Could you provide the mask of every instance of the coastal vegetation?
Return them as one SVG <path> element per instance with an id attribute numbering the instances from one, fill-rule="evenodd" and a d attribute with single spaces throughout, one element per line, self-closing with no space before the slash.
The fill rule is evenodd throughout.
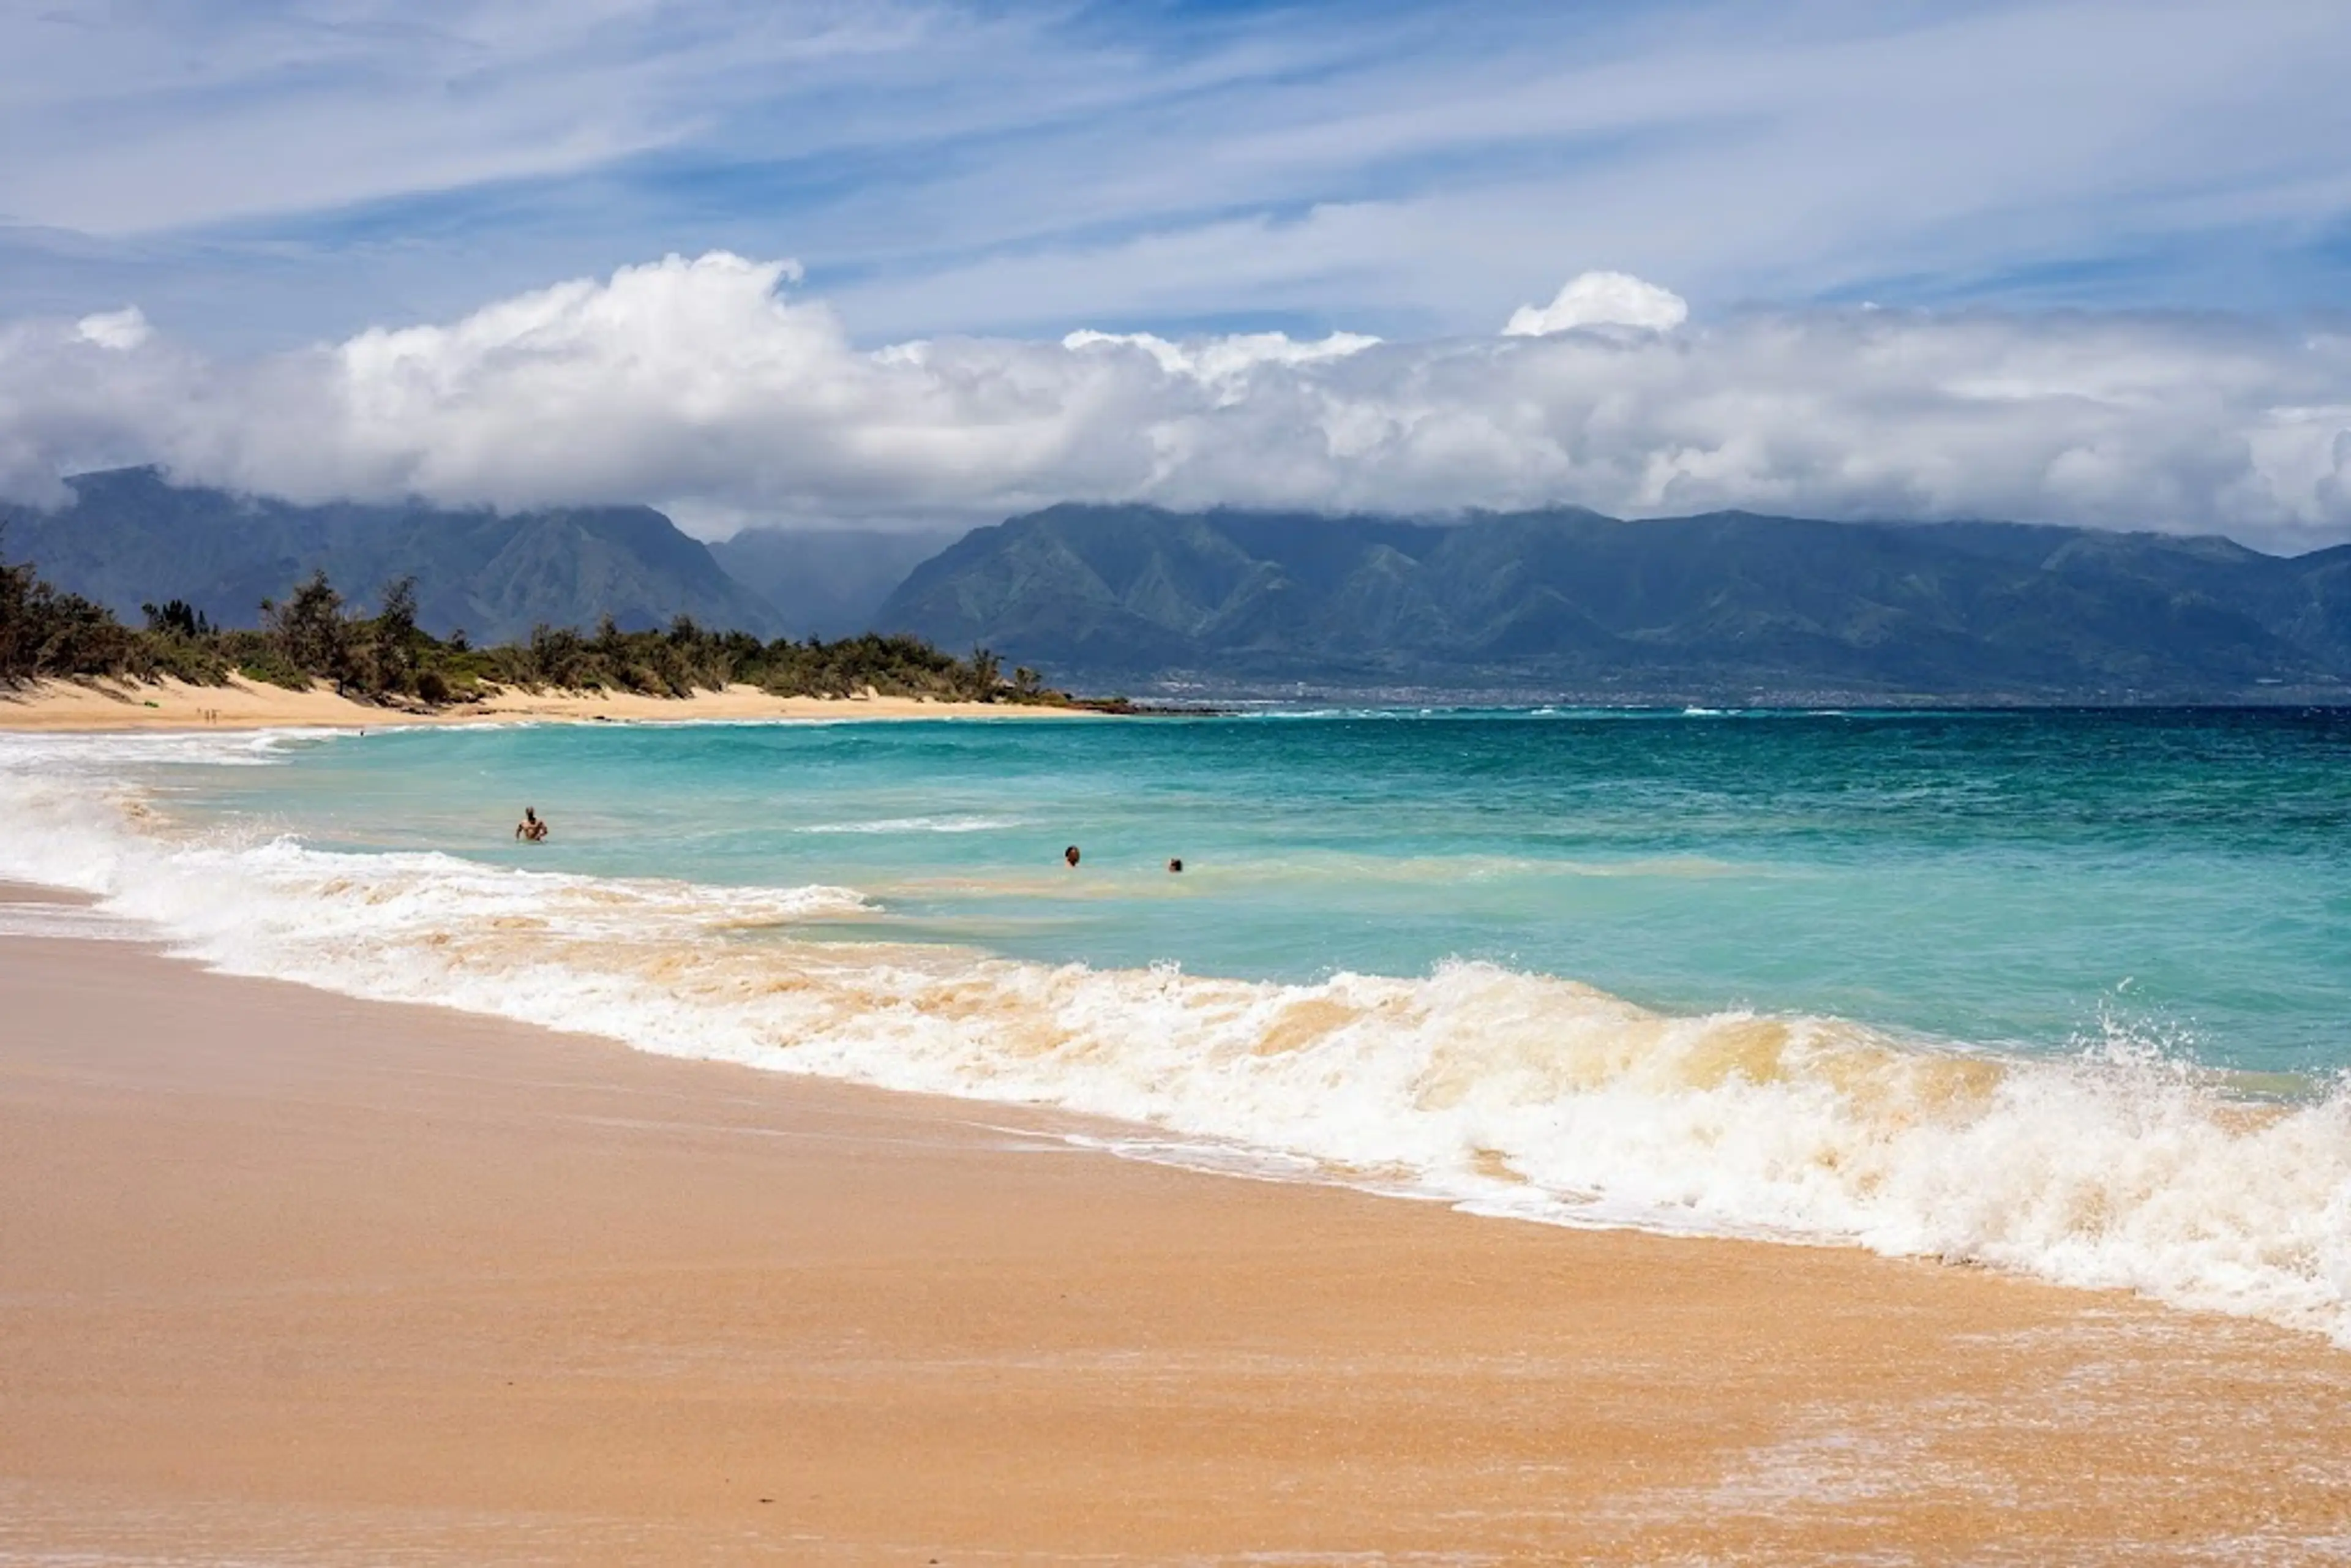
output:
<path id="1" fill-rule="evenodd" d="M 670 697 L 747 684 L 778 695 L 848 696 L 862 693 L 948 700 L 1069 706 L 1071 700 L 1024 666 L 1006 674 L 995 654 L 982 648 L 960 659 L 913 636 L 869 634 L 832 641 L 762 640 L 749 632 L 709 630 L 681 615 L 664 630 L 623 631 L 607 615 L 592 632 L 541 624 L 521 640 L 477 648 L 460 632 L 440 638 L 419 627 L 415 581 L 403 578 L 386 585 L 371 614 L 355 609 L 322 571 L 314 571 L 281 598 L 264 601 L 258 629 L 221 628 L 182 599 L 144 605 L 143 626 L 127 626 L 106 606 L 44 581 L 31 563 L 0 561 L 0 685 L 57 678 L 97 677 L 218 685 L 235 675 L 299 690 L 319 682 L 359 700 L 436 706 L 472 700 L 495 688 L 617 690 Z"/>
<path id="2" fill-rule="evenodd" d="M 765 639 L 865 629 L 772 603 L 726 574 L 708 549 L 650 507 L 580 507 L 507 513 L 405 503 L 304 505 L 170 482 L 152 468 L 79 474 L 63 481 L 71 502 L 53 508 L 0 503 L 11 559 L 34 559 L 50 582 L 109 606 L 134 625 L 142 601 L 164 589 L 226 627 L 255 627 L 257 605 L 315 570 L 353 591 L 413 578 L 420 625 L 444 637 L 462 626 L 482 645 L 527 640 L 536 625 L 592 627 L 607 612 L 625 626 L 657 626 L 684 612 L 704 626 L 739 628 Z M 888 590 L 883 584 L 862 608 L 870 611 Z"/>

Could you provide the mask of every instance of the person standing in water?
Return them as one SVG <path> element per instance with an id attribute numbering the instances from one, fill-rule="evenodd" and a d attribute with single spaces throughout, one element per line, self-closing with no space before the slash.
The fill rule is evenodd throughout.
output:
<path id="1" fill-rule="evenodd" d="M 1079 846 L 1071 843 L 1065 850 L 1063 858 L 1067 866 L 1074 870 L 1079 865 L 1081 859 L 1081 852 Z"/>
<path id="2" fill-rule="evenodd" d="M 527 806 L 521 821 L 517 824 L 515 831 L 516 840 L 530 842 L 541 842 L 547 839 L 549 831 L 547 823 L 537 817 L 534 807 Z"/>

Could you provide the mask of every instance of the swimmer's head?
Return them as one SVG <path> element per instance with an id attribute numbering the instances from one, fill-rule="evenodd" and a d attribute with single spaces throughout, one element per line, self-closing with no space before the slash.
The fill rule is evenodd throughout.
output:
<path id="1" fill-rule="evenodd" d="M 1184 869 L 1184 863 L 1181 857 L 1169 859 L 1166 868 L 1170 873 L 1181 873 Z"/>
<path id="2" fill-rule="evenodd" d="M 1067 865 L 1073 868 L 1079 864 L 1081 860 L 1081 852 L 1078 846 L 1071 844 L 1065 849 L 1064 859 Z"/>

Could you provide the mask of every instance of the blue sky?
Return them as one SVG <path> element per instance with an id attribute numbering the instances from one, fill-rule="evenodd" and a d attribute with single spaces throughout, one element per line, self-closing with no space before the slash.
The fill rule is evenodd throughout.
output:
<path id="1" fill-rule="evenodd" d="M 1345 328 L 1398 337 L 1479 332 L 1584 269 L 1622 268 L 1676 289 L 1702 319 L 1743 308 L 1861 303 L 2011 309 L 2163 307 L 2278 314 L 2335 311 L 2351 291 L 2351 16 L 2341 4 L 1401 5 L 758 4 L 737 0 L 0 0 L 0 318 L 141 306 L 162 330 L 219 350 L 257 350 L 459 313 L 497 296 L 683 252 L 795 258 L 861 342 L 952 332 Z"/>
<path id="2" fill-rule="evenodd" d="M 0 0 L 0 496 L 58 503 L 62 473 L 154 461 L 183 478 L 303 498 L 420 496 L 454 503 L 653 502 L 705 534 L 746 525 L 967 523 L 1064 498 L 1415 511 L 1575 503 L 1633 517 L 1729 507 L 1835 517 L 1985 517 L 2230 534 L 2283 549 L 2351 538 L 2351 10 L 2342 0 L 1509 4 L 1105 4 L 924 0 Z"/>

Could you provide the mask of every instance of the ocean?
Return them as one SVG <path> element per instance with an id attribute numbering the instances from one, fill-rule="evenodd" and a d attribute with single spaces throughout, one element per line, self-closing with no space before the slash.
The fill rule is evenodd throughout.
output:
<path id="1" fill-rule="evenodd" d="M 1185 719 L 442 727 L 367 733 L 0 737 L 0 874 L 99 894 L 95 915 L 19 908 L 16 928 L 156 938 L 214 968 L 592 1031 L 647 1051 L 1113 1118 L 1125 1128 L 1081 1138 L 1123 1155 L 1274 1179 L 1327 1181 L 1549 1222 L 1866 1247 L 2266 1319 L 2351 1343 L 2351 712 L 1771 713 L 1315 709 Z M 542 845 L 511 837 L 525 804 L 553 826 Z"/>

